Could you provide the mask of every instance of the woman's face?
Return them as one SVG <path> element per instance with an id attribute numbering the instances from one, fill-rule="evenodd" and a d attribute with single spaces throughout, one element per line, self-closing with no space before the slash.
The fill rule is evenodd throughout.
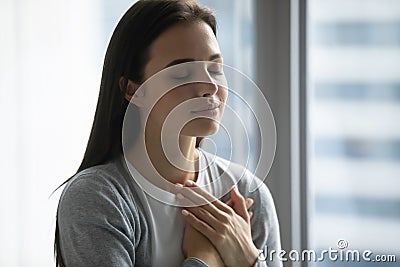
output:
<path id="1" fill-rule="evenodd" d="M 179 23 L 172 26 L 160 35 L 152 44 L 150 48 L 150 58 L 145 68 L 145 79 L 153 79 L 154 75 L 161 77 L 155 84 L 166 91 L 173 85 L 173 89 L 164 94 L 159 100 L 155 99 L 146 123 L 153 129 L 160 129 L 168 126 L 168 121 L 180 121 L 181 125 L 170 126 L 182 128 L 181 135 L 192 136 L 205 136 L 215 133 L 218 129 L 227 95 L 227 88 L 216 84 L 215 80 L 225 80 L 222 71 L 222 57 L 217 41 L 210 26 L 203 22 L 193 22 L 191 23 Z M 145 98 L 151 98 L 152 92 L 155 88 L 150 85 L 144 89 Z M 159 75 L 161 70 L 163 74 Z"/>

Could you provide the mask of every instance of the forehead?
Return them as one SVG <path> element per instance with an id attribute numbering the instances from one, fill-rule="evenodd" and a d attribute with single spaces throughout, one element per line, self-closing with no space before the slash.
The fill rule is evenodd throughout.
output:
<path id="1" fill-rule="evenodd" d="M 150 76 L 155 73 L 161 70 L 171 62 L 178 59 L 189 58 L 200 61 L 205 61 L 209 60 L 210 56 L 221 53 L 218 44 L 218 43 L 210 26 L 201 20 L 197 22 L 184 22 L 175 24 L 162 33 L 152 44 L 149 51 L 150 58 L 146 66 L 146 76 Z"/>

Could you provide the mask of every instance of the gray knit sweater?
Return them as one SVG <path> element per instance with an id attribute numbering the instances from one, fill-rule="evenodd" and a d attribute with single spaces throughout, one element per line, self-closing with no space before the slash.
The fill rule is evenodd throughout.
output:
<path id="1" fill-rule="evenodd" d="M 151 226 L 146 218 L 144 208 L 139 197 L 143 192 L 124 167 L 124 163 L 120 157 L 106 164 L 89 168 L 77 174 L 66 185 L 60 198 L 58 209 L 58 216 L 59 236 L 62 258 L 67 267 L 89 266 L 106 267 L 150 267 L 152 255 L 151 245 L 152 235 Z M 273 201 L 270 192 L 264 184 L 254 192 L 249 193 L 248 188 L 250 177 L 245 175 L 237 185 L 242 195 L 253 198 L 251 225 L 253 242 L 260 249 L 280 250 L 279 226 Z M 218 159 L 215 167 L 217 171 L 222 172 L 226 171 L 231 175 L 241 173 L 242 167 L 236 164 L 230 165 L 231 170 L 224 170 L 226 161 Z M 205 263 L 195 258 L 186 258 L 180 266 L 187 267 L 208 267 Z M 264 266 L 275 267 L 282 266 L 281 262 L 270 261 L 267 257 L 267 261 L 259 261 L 254 265 L 258 267 Z M 221 200 L 226 201 L 229 196 L 224 196 Z"/>

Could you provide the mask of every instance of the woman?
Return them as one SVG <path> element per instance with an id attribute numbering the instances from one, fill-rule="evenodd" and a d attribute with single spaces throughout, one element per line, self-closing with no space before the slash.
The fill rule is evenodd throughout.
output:
<path id="1" fill-rule="evenodd" d="M 55 242 L 57 266 L 258 266 L 282 266 L 279 262 L 264 260 L 259 251 L 265 248 L 278 250 L 280 246 L 278 223 L 273 201 L 265 184 L 256 191 L 249 194 L 248 190 L 251 174 L 242 167 L 219 158 L 213 158 L 198 147 L 200 138 L 217 132 L 228 90 L 219 81 L 223 80 L 221 53 L 216 38 L 216 22 L 212 13 L 189 0 L 142 0 L 133 5 L 122 18 L 112 36 L 105 58 L 99 98 L 94 122 L 83 161 L 76 175 L 67 181 L 58 206 Z M 191 75 L 196 76 L 190 83 L 183 81 Z M 162 90 L 170 81 L 171 90 Z M 173 116 L 171 121 L 171 114 L 184 114 L 183 117 Z"/>

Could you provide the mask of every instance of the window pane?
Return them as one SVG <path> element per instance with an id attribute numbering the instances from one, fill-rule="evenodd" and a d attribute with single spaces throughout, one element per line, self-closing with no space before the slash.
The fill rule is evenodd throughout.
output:
<path id="1" fill-rule="evenodd" d="M 395 254 L 400 261 L 400 105 L 400 2 L 395 0 L 309 0 L 308 5 L 308 77 L 309 107 L 308 120 L 310 124 L 311 156 L 309 160 L 311 201 L 310 222 L 309 226 L 311 246 L 318 251 L 331 248 L 340 250 L 337 243 L 342 238 L 349 246 L 343 250 L 373 251 L 369 259 L 373 261 L 378 254 Z M 364 266 L 366 261 L 355 262 L 343 260 L 332 261 L 326 258 L 323 262 L 318 262 L 316 266 Z M 372 262 L 367 266 L 383 266 L 380 262 Z M 396 266 L 396 263 L 385 263 L 384 266 Z"/>

